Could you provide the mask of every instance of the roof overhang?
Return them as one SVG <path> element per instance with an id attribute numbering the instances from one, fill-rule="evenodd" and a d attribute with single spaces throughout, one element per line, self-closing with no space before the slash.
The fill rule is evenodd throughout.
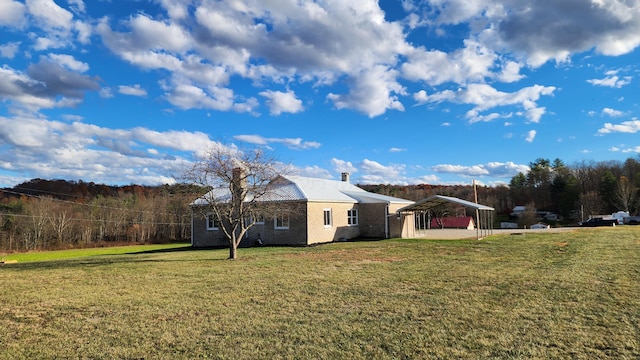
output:
<path id="1" fill-rule="evenodd" d="M 398 210 L 398 212 L 406 212 L 427 211 L 443 205 L 450 204 L 455 204 L 466 207 L 478 210 L 494 211 L 494 208 L 453 197 L 451 197 L 440 195 L 435 195 L 428 198 L 423 199 L 412 204 L 404 207 Z"/>

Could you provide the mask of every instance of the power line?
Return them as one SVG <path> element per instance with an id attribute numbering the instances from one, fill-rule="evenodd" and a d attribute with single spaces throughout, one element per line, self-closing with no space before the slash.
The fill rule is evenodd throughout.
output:
<path id="1" fill-rule="evenodd" d="M 90 207 L 109 210 L 126 211 L 144 213 L 148 213 L 160 215 L 174 216 L 178 214 L 172 213 L 163 213 L 155 211 L 147 210 L 132 209 L 117 207 L 103 205 L 99 205 L 88 203 L 77 202 L 68 200 L 59 199 L 51 197 L 40 195 L 36 195 L 18 192 L 11 190 L 3 189 L 0 191 L 12 194 L 46 200 L 50 200 L 74 205 L 88 206 Z"/>

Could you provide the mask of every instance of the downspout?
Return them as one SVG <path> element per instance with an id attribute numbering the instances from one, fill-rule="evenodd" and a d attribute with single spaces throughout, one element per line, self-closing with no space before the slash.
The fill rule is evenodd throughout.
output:
<path id="1" fill-rule="evenodd" d="M 384 215 L 385 223 L 385 237 L 387 240 L 390 236 L 389 235 L 389 206 L 388 202 L 385 206 L 385 217 Z"/>
<path id="2" fill-rule="evenodd" d="M 194 210 L 192 206 L 191 208 L 191 245 L 193 248 L 194 244 Z"/>

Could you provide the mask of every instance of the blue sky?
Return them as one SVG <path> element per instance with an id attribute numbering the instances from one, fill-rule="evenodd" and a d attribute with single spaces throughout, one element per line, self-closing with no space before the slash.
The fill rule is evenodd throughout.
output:
<path id="1" fill-rule="evenodd" d="M 351 173 L 352 182 L 399 184 L 470 184 L 473 179 L 489 186 L 507 182 L 536 158 L 563 159 L 568 165 L 584 161 L 623 160 L 640 156 L 639 84 L 640 2 L 616 0 L 454 0 L 354 1 L 244 0 L 222 1 L 162 0 L 152 1 L 0 0 L 0 186 L 10 186 L 34 178 L 80 180 L 111 184 L 160 184 L 173 182 L 175 169 L 196 159 L 205 150 L 221 142 L 224 146 L 262 146 L 272 151 L 280 161 L 292 164 L 299 175 L 339 179 L 341 171 Z"/>

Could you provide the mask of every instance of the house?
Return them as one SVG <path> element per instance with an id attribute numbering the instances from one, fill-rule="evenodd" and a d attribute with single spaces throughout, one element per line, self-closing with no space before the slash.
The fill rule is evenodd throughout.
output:
<path id="1" fill-rule="evenodd" d="M 294 176 L 278 176 L 271 181 L 274 190 L 272 196 L 261 200 L 283 205 L 281 209 L 269 214 L 263 214 L 249 230 L 240 246 L 249 246 L 258 240 L 265 245 L 308 245 L 360 238 L 379 238 L 402 237 L 408 227 L 413 225 L 405 217 L 397 216 L 397 210 L 413 203 L 412 201 L 368 192 L 350 183 L 348 173 L 343 173 L 341 181 Z M 212 216 L 199 216 L 198 207 L 207 206 L 206 195 L 192 202 L 192 247 L 215 247 L 228 246 L 228 240 Z M 223 189 L 213 189 L 219 192 L 229 190 Z"/>
<path id="2" fill-rule="evenodd" d="M 526 206 L 522 206 L 520 205 L 514 207 L 510 216 L 514 217 L 518 217 L 525 213 L 526 209 Z"/>
<path id="3" fill-rule="evenodd" d="M 471 230 L 475 229 L 474 219 L 470 216 L 452 216 L 450 217 L 435 217 L 431 219 L 431 228 L 434 229 L 442 228 L 443 229 L 466 229 Z"/>

